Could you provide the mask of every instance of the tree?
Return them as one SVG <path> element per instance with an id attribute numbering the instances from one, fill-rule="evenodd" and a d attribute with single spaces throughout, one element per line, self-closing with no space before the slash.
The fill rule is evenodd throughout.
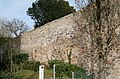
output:
<path id="1" fill-rule="evenodd" d="M 90 45 L 92 46 L 88 48 L 90 48 L 91 58 L 91 73 L 95 73 L 96 76 L 91 78 L 94 79 L 105 79 L 107 75 L 106 74 L 107 71 L 104 70 L 107 68 L 106 62 L 108 59 L 108 55 L 110 54 L 111 50 L 114 50 L 114 47 L 115 49 L 119 42 L 118 38 L 119 40 L 119 35 L 116 31 L 116 29 L 120 28 L 120 8 L 119 10 L 120 4 L 119 6 L 120 1 L 118 0 L 88 0 L 88 3 L 85 8 L 81 7 L 82 5 L 80 4 L 84 4 L 85 5 L 86 0 L 82 0 L 83 3 L 80 3 L 80 0 L 75 0 L 77 4 L 78 7 L 80 8 L 83 19 L 85 23 L 84 26 L 81 27 L 84 31 L 86 33 L 90 36 Z M 92 69 L 94 69 L 94 65 L 93 61 L 96 61 L 98 69 L 98 71 L 96 72 Z M 80 23 L 78 20 L 77 24 L 80 25 Z"/>
<path id="2" fill-rule="evenodd" d="M 31 18 L 32 19 L 35 21 L 35 28 L 40 27 L 38 26 L 44 25 L 44 24 L 56 19 L 57 19 L 73 12 L 75 12 L 75 9 L 72 7 L 68 5 L 70 4 L 66 1 L 62 0 L 39 0 L 35 1 L 32 5 L 32 7 L 29 7 L 27 13 Z"/>
<path id="3" fill-rule="evenodd" d="M 0 18 L 0 37 L 7 37 L 11 36 L 11 32 L 7 29 L 9 28 L 5 26 L 4 27 L 3 22 L 7 20 L 4 18 Z"/>
<path id="4" fill-rule="evenodd" d="M 27 25 L 25 24 L 26 23 L 18 19 L 14 19 L 10 21 L 6 19 L 0 19 L 0 74 L 2 70 L 3 71 L 12 72 L 9 74 L 9 78 L 12 78 L 13 76 L 13 71 L 14 67 L 12 66 L 14 66 L 13 59 L 16 54 L 20 53 L 20 38 L 19 36 L 23 33 L 27 31 L 28 29 Z M 5 75 L 8 75 L 8 73 L 5 73 Z M 14 38 L 15 36 L 17 38 Z M 0 78 L 2 77 L 1 75 Z M 13 36 L 14 34 L 14 37 Z"/>
<path id="5" fill-rule="evenodd" d="M 29 30 L 29 28 L 24 21 L 17 19 L 13 18 L 15 19 L 10 20 L 12 21 L 8 20 L 2 20 L 1 24 L 2 26 L 2 28 L 3 26 L 5 30 L 6 28 L 6 32 L 7 31 L 12 35 L 16 37 L 20 36 L 21 34 Z"/>

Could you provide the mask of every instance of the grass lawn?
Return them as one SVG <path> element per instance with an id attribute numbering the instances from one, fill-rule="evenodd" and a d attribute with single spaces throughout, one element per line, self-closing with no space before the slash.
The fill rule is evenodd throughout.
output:
<path id="1" fill-rule="evenodd" d="M 32 70 L 21 70 L 13 74 L 16 76 L 21 79 L 39 79 L 39 72 L 37 72 L 39 71 L 35 72 Z M 50 70 L 46 69 L 45 72 L 45 79 L 50 79 L 51 76 L 52 78 L 52 70 Z"/>
<path id="2" fill-rule="evenodd" d="M 37 71 L 38 72 L 34 72 L 34 70 L 21 70 L 17 72 L 13 75 L 17 76 L 19 77 L 14 79 L 39 79 L 39 72 Z M 52 78 L 53 74 L 52 70 L 48 69 L 45 69 L 45 79 L 54 79 Z M 62 79 L 72 79 L 73 78 L 68 78 L 65 74 L 64 77 Z M 57 79 L 61 79 L 60 77 L 55 78 Z M 76 79 L 75 77 L 74 79 Z M 79 79 L 78 77 L 77 79 Z"/>

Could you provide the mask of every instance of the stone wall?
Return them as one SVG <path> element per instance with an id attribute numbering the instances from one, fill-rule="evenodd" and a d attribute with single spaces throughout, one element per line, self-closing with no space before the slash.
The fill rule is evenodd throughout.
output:
<path id="1" fill-rule="evenodd" d="M 81 40 L 82 31 L 78 25 L 74 22 L 78 19 L 82 17 L 77 18 L 77 14 L 78 15 L 82 16 L 78 13 L 74 13 L 69 15 L 68 15 L 57 20 L 55 20 L 42 26 L 41 27 L 26 33 L 21 36 L 21 50 L 22 50 L 30 55 L 30 61 L 31 59 L 42 62 L 47 63 L 48 60 L 54 59 L 65 60 L 63 61 L 68 62 L 68 56 L 70 52 L 71 49 L 72 51 L 72 63 L 77 64 L 78 60 L 77 61 L 77 57 L 79 53 L 82 49 L 81 50 L 82 45 Z"/>
<path id="2" fill-rule="evenodd" d="M 71 60 L 72 58 L 71 63 L 74 64 L 81 66 L 86 66 L 86 68 L 89 68 L 91 65 L 90 59 L 89 59 L 91 55 L 88 56 L 88 52 L 87 54 L 85 53 L 90 51 L 89 50 L 87 47 L 90 47 L 90 39 L 89 41 L 90 36 L 84 32 L 84 31 L 81 27 L 85 25 L 86 23 L 81 14 L 81 13 L 77 12 L 79 13 L 74 13 L 53 21 L 42 26 L 36 29 L 26 33 L 21 36 L 21 50 L 25 52 L 25 53 L 29 53 L 30 58 L 28 59 L 32 60 L 39 61 L 42 63 L 46 64 L 48 61 L 49 60 L 55 59 L 62 60 L 66 62 L 68 62 L 68 56 L 72 51 Z M 116 47 L 111 50 L 108 56 L 108 60 L 105 62 L 108 67 L 106 74 L 107 72 L 107 79 L 120 79 L 120 67 L 119 69 L 120 63 L 120 44 L 118 44 Z M 120 36 L 120 25 L 119 27 L 116 31 L 118 35 L 119 36 Z M 119 23 L 119 17 L 117 17 L 116 21 L 115 22 Z M 120 38 L 117 42 L 120 43 Z M 79 19 L 79 25 L 77 22 Z M 120 11 L 120 9 L 117 10 Z M 115 24 L 117 23 L 112 23 Z M 94 64 L 95 65 L 98 63 Z M 98 69 L 93 69 L 96 70 Z M 119 11 L 118 13 L 120 13 Z M 114 16 L 116 17 L 116 15 Z"/>

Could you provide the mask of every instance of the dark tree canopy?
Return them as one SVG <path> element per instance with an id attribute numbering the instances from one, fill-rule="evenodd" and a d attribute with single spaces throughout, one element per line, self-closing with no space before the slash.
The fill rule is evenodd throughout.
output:
<path id="1" fill-rule="evenodd" d="M 36 0 L 32 5 L 32 7 L 29 7 L 27 13 L 31 18 L 32 19 L 35 21 L 35 28 L 40 27 L 38 26 L 44 25 L 44 24 L 56 19 L 57 19 L 73 12 L 75 12 L 75 9 L 71 6 L 68 5 L 70 4 L 66 1 L 62 0 Z"/>

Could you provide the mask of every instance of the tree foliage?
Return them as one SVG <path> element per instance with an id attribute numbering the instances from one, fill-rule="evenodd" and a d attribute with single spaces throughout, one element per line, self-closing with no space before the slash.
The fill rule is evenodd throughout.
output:
<path id="1" fill-rule="evenodd" d="M 8 37 L 12 36 L 17 37 L 21 35 L 23 33 L 29 30 L 30 29 L 25 22 L 19 19 L 17 19 L 15 18 L 11 20 L 3 19 L 0 20 L 0 23 L 1 27 L 0 25 L 1 30 L 0 28 L 1 32 L 0 34 L 3 36 L 7 36 Z"/>
<path id="2" fill-rule="evenodd" d="M 51 21 L 59 18 L 71 13 L 75 11 L 76 10 L 72 7 L 68 5 L 70 4 L 66 1 L 62 0 L 37 0 L 39 1 L 35 1 L 32 5 L 32 7 L 29 7 L 27 13 L 31 18 L 32 19 L 35 21 L 35 28 L 45 24 L 46 23 L 50 22 Z"/>
<path id="3" fill-rule="evenodd" d="M 11 38 L 7 37 L 0 37 L 0 70 L 4 69 L 5 70 L 8 68 L 9 71 L 10 63 L 10 56 L 9 58 L 10 54 L 9 51 L 10 47 L 9 49 L 10 45 L 9 44 Z"/>

